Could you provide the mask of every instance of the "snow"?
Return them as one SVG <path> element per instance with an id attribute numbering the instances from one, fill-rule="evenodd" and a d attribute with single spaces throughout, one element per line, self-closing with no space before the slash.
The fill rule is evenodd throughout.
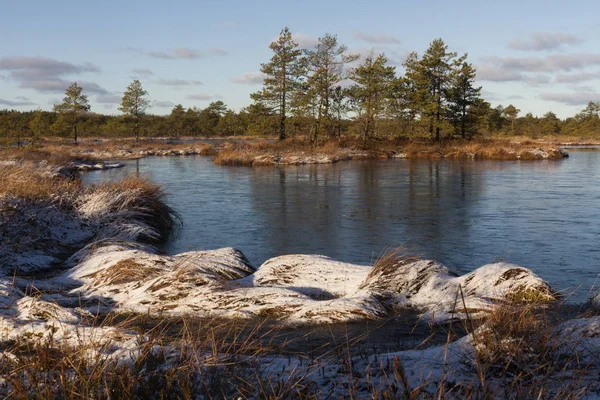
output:
<path id="1" fill-rule="evenodd" d="M 592 307 L 597 309 L 600 310 L 600 293 L 599 293 L 592 297 L 591 302 Z"/>
<path id="2" fill-rule="evenodd" d="M 169 256 L 157 254 L 152 248 L 127 242 L 101 241 L 88 246 L 66 261 L 72 267 L 55 278 L 36 282 L 36 287 L 68 291 L 60 300 L 68 304 L 68 298 L 96 299 L 95 308 L 100 304 L 108 309 L 146 313 L 178 315 L 193 314 L 198 316 L 236 318 L 271 317 L 289 325 L 344 322 L 366 319 L 377 319 L 410 308 L 437 322 L 466 318 L 466 310 L 472 315 L 491 309 L 508 296 L 529 291 L 539 293 L 548 300 L 554 299 L 553 293 L 547 283 L 525 268 L 503 263 L 486 265 L 462 277 L 451 274 L 446 267 L 432 261 L 422 260 L 399 265 L 383 272 L 371 267 L 340 262 L 320 255 L 286 255 L 269 260 L 255 270 L 240 251 L 230 248 L 207 251 L 198 251 Z"/>
<path id="3" fill-rule="evenodd" d="M 113 169 L 125 167 L 125 163 L 115 162 L 76 162 L 72 163 L 72 167 L 82 171 L 103 170 Z"/>

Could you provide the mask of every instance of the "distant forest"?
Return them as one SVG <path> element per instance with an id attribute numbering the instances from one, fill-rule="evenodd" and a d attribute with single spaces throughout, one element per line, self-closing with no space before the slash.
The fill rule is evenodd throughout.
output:
<path id="1" fill-rule="evenodd" d="M 42 137 L 126 137 L 214 137 L 253 136 L 304 139 L 313 143 L 345 135 L 359 136 L 365 139 L 392 137 L 442 139 L 450 137 L 472 138 L 477 136 L 510 135 L 538 136 L 561 135 L 585 137 L 600 135 L 600 102 L 591 102 L 575 116 L 562 120 L 550 111 L 542 116 L 524 115 L 513 105 L 492 107 L 481 95 L 481 87 L 475 86 L 476 69 L 467 61 L 467 56 L 451 52 L 441 38 L 434 40 L 421 56 L 413 51 L 404 62 L 402 75 L 390 64 L 384 54 L 371 53 L 363 57 L 349 52 L 346 46 L 339 43 L 336 35 L 325 34 L 312 49 L 301 50 L 286 27 L 271 45 L 272 58 L 260 66 L 264 79 L 263 89 L 251 95 L 252 103 L 238 112 L 230 109 L 221 101 L 212 102 L 205 108 L 175 106 L 169 115 L 155 115 L 148 112 L 150 104 L 148 93 L 136 79 L 124 93 L 119 115 L 104 115 L 91 111 L 84 88 L 74 82 L 66 90 L 64 100 L 51 111 L 32 111 L 0 110 L 0 138 L 7 143 L 33 142 Z"/>

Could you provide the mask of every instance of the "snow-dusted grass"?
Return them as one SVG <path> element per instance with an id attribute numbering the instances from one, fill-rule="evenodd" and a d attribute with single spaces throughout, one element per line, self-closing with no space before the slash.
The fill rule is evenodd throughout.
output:
<path id="1" fill-rule="evenodd" d="M 217 320 L 199 321 L 185 318 L 177 321 L 145 321 L 143 317 L 129 316 L 124 319 L 116 315 L 108 327 L 96 327 L 96 335 L 83 332 L 70 342 L 60 341 L 58 331 L 47 336 L 27 335 L 3 342 L 0 352 L 0 375 L 4 383 L 0 388 L 0 394 L 13 398 L 50 397 L 112 398 L 116 397 L 167 398 L 239 397 L 244 398 L 365 398 L 389 399 L 400 398 L 419 399 L 442 398 L 454 399 L 555 398 L 593 398 L 600 395 L 599 374 L 600 324 L 598 318 L 577 319 L 559 325 L 553 330 L 514 330 L 498 338 L 481 331 L 492 329 L 492 321 L 461 339 L 421 350 L 409 350 L 390 353 L 373 353 L 356 343 L 357 338 L 331 337 L 331 342 L 321 354 L 315 356 L 308 352 L 299 354 L 286 350 L 295 339 L 275 340 L 282 332 L 254 319 L 246 323 Z M 536 353 L 542 346 L 528 341 L 531 335 L 550 335 L 543 343 L 552 343 L 551 349 Z M 119 325 L 121 338 L 109 330 Z M 135 334 L 132 329 L 142 328 L 145 333 Z M 523 344 L 517 355 L 514 343 Z M 501 325 L 510 325 L 512 320 L 504 320 Z M 490 351 L 499 357 L 489 358 Z"/>
<path id="2" fill-rule="evenodd" d="M 129 159 L 142 158 L 148 156 L 173 156 L 196 155 L 210 155 L 214 154 L 214 149 L 212 145 L 200 141 L 193 143 L 166 143 L 154 141 L 144 141 L 105 140 L 103 141 L 83 141 L 77 145 L 69 144 L 45 144 L 42 150 L 55 154 L 59 154 L 68 159 L 96 160 L 111 159 Z"/>
<path id="3" fill-rule="evenodd" d="M 83 187 L 77 178 L 67 174 L 59 167 L 51 164 L 38 164 L 23 162 L 0 169 L 0 269 L 3 274 L 26 273 L 54 268 L 75 251 L 93 240 L 110 239 L 137 242 L 156 242 L 164 239 L 175 229 L 180 222 L 176 214 L 164 201 L 165 195 L 160 186 L 143 179 L 132 177 L 115 183 Z"/>
<path id="4" fill-rule="evenodd" d="M 462 277 L 451 274 L 448 269 L 432 261 L 410 259 L 388 260 L 384 268 L 380 260 L 374 267 L 348 264 L 317 255 L 290 255 L 273 258 L 255 270 L 240 251 L 231 248 L 189 252 L 174 256 L 159 255 L 151 249 L 127 242 L 101 241 L 87 246 L 68 260 L 69 269 L 60 275 L 35 284 L 48 288 L 62 288 L 64 298 L 99 299 L 104 309 L 172 316 L 191 314 L 204 317 L 245 318 L 269 317 L 284 325 L 306 325 L 380 319 L 410 311 L 421 314 L 426 321 L 443 322 L 482 317 L 503 302 L 514 299 L 554 301 L 557 297 L 546 282 L 525 268 L 503 263 L 486 265 Z"/>

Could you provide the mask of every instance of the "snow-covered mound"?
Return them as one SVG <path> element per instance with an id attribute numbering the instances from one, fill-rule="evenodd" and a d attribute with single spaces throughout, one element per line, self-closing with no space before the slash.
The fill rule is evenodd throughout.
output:
<path id="1" fill-rule="evenodd" d="M 349 296 L 358 291 L 360 284 L 366 277 L 371 269 L 370 267 L 350 264 L 333 260 L 327 257 L 316 255 L 285 255 L 268 260 L 250 277 L 245 280 L 255 286 L 265 286 L 288 287 L 313 297 L 333 298 Z"/>
<path id="2" fill-rule="evenodd" d="M 73 267 L 60 276 L 46 282 L 36 282 L 37 287 L 69 290 L 67 297 L 78 299 L 93 299 L 92 306 L 146 313 L 227 317 L 231 318 L 270 317 L 290 324 L 339 322 L 378 318 L 410 308 L 438 321 L 465 317 L 465 307 L 471 315 L 491 309 L 497 303 L 508 298 L 554 300 L 554 295 L 548 284 L 527 269 L 504 263 L 486 265 L 462 277 L 453 276 L 445 267 L 432 261 L 414 261 L 382 268 L 350 264 L 315 255 L 287 255 L 268 260 L 256 271 L 240 251 L 230 248 L 216 250 L 188 252 L 175 256 L 158 255 L 148 247 L 122 242 L 105 241 L 87 247 L 73 256 L 68 262 Z M 60 298 L 66 305 L 69 300 Z"/>
<path id="3" fill-rule="evenodd" d="M 452 273 L 445 267 L 433 261 L 419 259 L 419 261 L 391 263 L 381 267 L 375 266 L 367 278 L 361 285 L 361 289 L 375 294 L 391 306 L 412 307 L 427 311 L 427 315 L 437 320 L 446 320 L 455 315 L 460 317 L 467 312 L 473 314 L 487 310 L 499 301 L 507 300 L 509 298 L 526 300 L 531 299 L 553 301 L 556 296 L 548 284 L 528 269 L 505 263 L 498 263 L 485 265 L 463 276 L 458 276 Z"/>

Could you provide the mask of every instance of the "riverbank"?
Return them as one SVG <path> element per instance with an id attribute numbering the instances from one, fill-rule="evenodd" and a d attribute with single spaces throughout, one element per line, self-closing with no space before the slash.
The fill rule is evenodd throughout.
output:
<path id="1" fill-rule="evenodd" d="M 500 160 L 528 160 L 561 159 L 568 155 L 558 147 L 530 142 L 515 142 L 500 140 L 487 140 L 481 139 L 469 141 L 455 140 L 438 142 L 397 140 L 377 141 L 365 143 L 359 140 L 341 139 L 343 140 L 331 140 L 320 146 L 312 147 L 305 143 L 292 141 L 269 143 L 239 143 L 223 145 L 217 153 L 215 163 L 223 165 L 238 165 L 253 166 L 299 164 L 326 163 L 358 159 L 386 159 L 395 158 L 418 159 L 440 159 L 463 160 L 477 159 Z"/>
<path id="2" fill-rule="evenodd" d="M 214 162 L 221 165 L 260 166 L 315 164 L 324 164 L 352 160 L 401 158 L 412 159 L 439 159 L 462 160 L 484 159 L 491 160 L 528 160 L 561 159 L 568 156 L 558 143 L 545 140 L 534 141 L 528 140 L 521 141 L 505 139 L 448 140 L 440 142 L 399 140 L 377 140 L 366 142 L 356 139 L 344 138 L 339 140 L 330 140 L 315 147 L 302 141 L 289 140 L 282 142 L 267 140 L 222 140 L 214 144 L 197 141 L 179 141 L 175 142 L 154 140 L 142 141 L 120 140 L 86 140 L 77 145 L 45 143 L 40 149 L 57 157 L 87 161 L 88 165 L 95 160 L 135 159 L 150 156 L 179 156 L 198 155 L 215 156 Z"/>
<path id="3" fill-rule="evenodd" d="M 600 320 L 593 308 L 587 307 L 569 318 L 555 319 L 546 309 L 559 298 L 546 282 L 526 268 L 503 263 L 490 264 L 459 277 L 435 261 L 413 259 L 394 252 L 384 253 L 373 266 L 352 265 L 316 255 L 286 255 L 253 267 L 241 252 L 230 248 L 165 256 L 150 245 L 167 238 L 177 225 L 177 218 L 166 205 L 161 188 L 138 179 L 83 188 L 75 175 L 64 174 L 60 164 L 29 161 L 3 169 L 0 179 L 0 257 L 1 261 L 0 356 L 2 360 L 0 393 L 13 397 L 50 394 L 64 397 L 75 392 L 91 398 L 116 391 L 133 395 L 168 393 L 261 397 L 373 397 L 395 397 L 402 393 L 430 397 L 438 393 L 459 398 L 514 390 L 526 397 L 533 393 L 549 397 L 598 391 Z M 406 315 L 412 318 L 402 322 L 416 328 L 420 335 L 394 338 L 411 344 L 383 350 L 377 342 L 364 341 L 359 329 L 345 330 L 342 324 L 385 321 Z M 310 333 L 328 326 L 346 336 L 333 335 L 318 348 L 297 342 Z M 438 340 L 424 340 L 434 332 Z M 440 341 L 440 330 L 447 336 Z"/>

